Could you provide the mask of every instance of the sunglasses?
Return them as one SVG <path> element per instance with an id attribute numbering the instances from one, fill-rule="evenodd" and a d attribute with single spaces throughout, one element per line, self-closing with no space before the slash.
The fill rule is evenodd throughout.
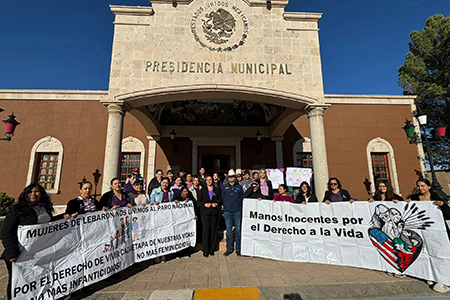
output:
<path id="1" fill-rule="evenodd" d="M 339 184 L 335 183 L 330 183 L 330 186 L 337 186 Z"/>

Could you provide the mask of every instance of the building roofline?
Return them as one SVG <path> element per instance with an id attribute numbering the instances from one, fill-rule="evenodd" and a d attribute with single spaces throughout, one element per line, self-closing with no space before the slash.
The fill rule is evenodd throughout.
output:
<path id="1" fill-rule="evenodd" d="M 343 95 L 329 94 L 325 94 L 324 97 L 325 103 L 330 104 L 376 104 L 399 105 L 409 105 L 413 104 L 417 96 L 413 95 L 406 95 L 408 96 L 400 95 Z"/>
<path id="2" fill-rule="evenodd" d="M 119 15 L 117 14 L 124 15 L 147 16 L 150 16 L 154 14 L 154 11 L 152 7 L 146 6 L 135 6 L 115 5 L 110 5 L 110 9 L 113 13 L 115 15 Z"/>
<path id="3" fill-rule="evenodd" d="M 56 100 L 61 101 L 104 101 L 108 96 L 108 91 L 94 90 L 32 90 L 4 89 L 0 91 L 0 100 L 31 100 L 54 101 Z"/>

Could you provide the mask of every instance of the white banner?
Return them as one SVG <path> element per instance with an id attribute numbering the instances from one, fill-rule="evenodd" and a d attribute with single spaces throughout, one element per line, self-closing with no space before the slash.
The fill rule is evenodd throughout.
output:
<path id="1" fill-rule="evenodd" d="M 288 261 L 320 263 L 349 266 L 398 273 L 450 285 L 450 245 L 441 211 L 431 202 L 376 202 L 334 203 L 330 205 L 323 203 L 312 203 L 307 205 L 245 199 L 243 213 L 242 236 L 242 255 L 253 256 Z"/>
<path id="2" fill-rule="evenodd" d="M 149 206 L 137 206 L 81 215 L 77 219 L 64 220 L 47 224 L 19 227 L 18 234 L 21 247 L 21 253 L 17 262 L 13 264 L 12 293 L 13 299 L 31 299 L 36 300 L 57 299 L 96 282 L 103 280 L 135 263 L 180 251 L 191 246 L 195 246 L 196 240 L 196 223 L 194 219 L 195 215 L 192 202 L 177 204 L 171 203 Z"/>
<path id="3" fill-rule="evenodd" d="M 286 169 L 286 182 L 287 186 L 296 187 L 300 187 L 301 183 L 305 181 L 310 185 L 311 184 L 312 170 L 311 168 L 296 168 L 290 167 Z"/>
<path id="4" fill-rule="evenodd" d="M 278 169 L 267 169 L 266 171 L 268 179 L 272 182 L 272 185 L 273 189 L 278 189 L 279 185 L 284 183 L 284 169 L 280 168 Z"/>

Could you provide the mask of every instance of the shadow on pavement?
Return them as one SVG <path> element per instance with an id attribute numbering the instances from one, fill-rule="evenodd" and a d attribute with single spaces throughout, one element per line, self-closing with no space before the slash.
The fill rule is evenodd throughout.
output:
<path id="1" fill-rule="evenodd" d="M 283 298 L 285 300 L 302 300 L 301 296 L 297 293 L 295 294 L 285 294 Z"/>

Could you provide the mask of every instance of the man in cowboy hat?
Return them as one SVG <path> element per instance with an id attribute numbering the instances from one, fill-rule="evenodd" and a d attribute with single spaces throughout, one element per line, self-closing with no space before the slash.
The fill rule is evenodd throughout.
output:
<path id="1" fill-rule="evenodd" d="M 226 251 L 223 255 L 228 256 L 233 252 L 233 226 L 234 224 L 236 235 L 235 239 L 236 243 L 236 247 L 235 248 L 237 256 L 241 256 L 241 224 L 242 212 L 243 190 L 241 186 L 236 182 L 236 175 L 234 170 L 229 170 L 228 175 L 228 183 L 223 186 L 222 193 L 224 215 L 226 226 Z"/>

